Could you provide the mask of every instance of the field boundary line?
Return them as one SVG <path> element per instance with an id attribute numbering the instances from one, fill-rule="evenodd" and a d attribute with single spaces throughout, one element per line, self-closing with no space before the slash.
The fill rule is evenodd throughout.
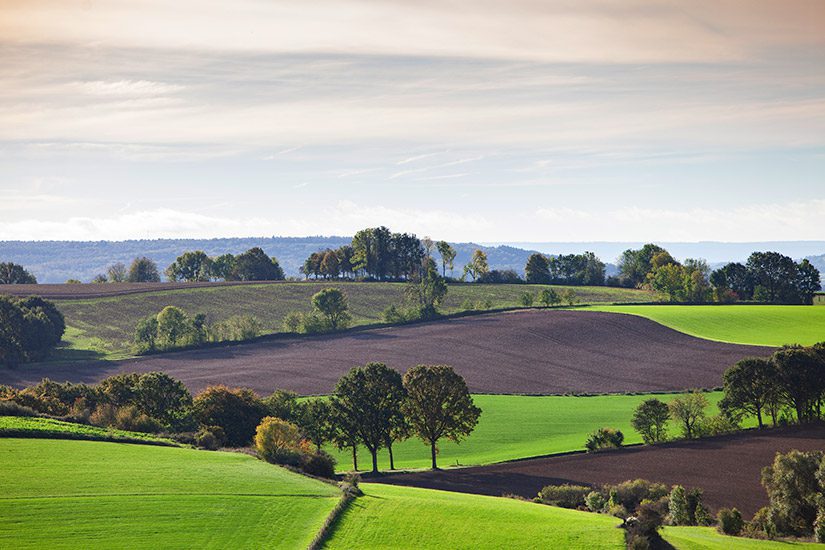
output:
<path id="1" fill-rule="evenodd" d="M 347 510 L 351 502 L 355 500 L 355 496 L 348 492 L 344 492 L 336 505 L 326 518 L 324 523 L 308 546 L 306 550 L 320 550 L 323 546 L 331 534 L 334 528 L 338 523 L 342 514 Z"/>

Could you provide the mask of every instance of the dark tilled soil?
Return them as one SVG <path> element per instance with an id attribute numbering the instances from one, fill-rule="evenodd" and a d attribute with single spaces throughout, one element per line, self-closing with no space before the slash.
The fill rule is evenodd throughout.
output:
<path id="1" fill-rule="evenodd" d="M 279 281 L 220 281 L 216 282 L 170 282 L 148 283 L 116 283 L 94 284 L 87 283 L 73 284 L 60 283 L 56 284 L 28 284 L 0 285 L 0 295 L 26 296 L 36 295 L 46 299 L 58 300 L 63 299 L 86 299 L 110 297 L 161 291 L 230 286 L 270 284 L 279 284 Z"/>
<path id="2" fill-rule="evenodd" d="M 526 311 L 483 315 L 381 329 L 371 329 L 326 336 L 265 338 L 253 343 L 163 354 L 112 363 L 22 365 L 15 370 L 0 369 L 0 384 L 29 385 L 47 377 L 57 381 L 94 382 L 119 372 L 161 370 L 185 382 L 194 392 L 214 383 L 249 387 L 263 394 L 280 387 L 306 394 L 329 393 L 338 379 L 351 367 L 371 361 L 381 361 L 402 371 L 417 364 L 450 364 L 465 378 L 472 392 L 541 394 L 667 391 L 720 386 L 723 370 L 745 356 L 770 354 L 771 348 L 726 344 L 694 338 L 637 316 L 596 312 L 555 310 L 551 311 Z"/>
<path id="3" fill-rule="evenodd" d="M 671 484 L 703 488 L 705 502 L 714 513 L 721 507 L 736 507 L 748 518 L 768 503 L 767 495 L 760 482 L 760 469 L 772 463 L 776 453 L 794 450 L 825 450 L 825 425 L 808 427 L 755 431 L 695 441 L 676 442 L 654 446 L 641 446 L 593 454 L 576 454 L 519 461 L 480 467 L 388 475 L 369 481 L 496 496 L 510 493 L 532 499 L 545 485 L 569 483 L 583 485 L 597 485 L 641 478 Z"/>

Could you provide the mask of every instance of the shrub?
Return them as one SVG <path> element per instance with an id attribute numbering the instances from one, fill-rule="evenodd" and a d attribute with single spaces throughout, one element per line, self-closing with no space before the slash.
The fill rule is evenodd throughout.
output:
<path id="1" fill-rule="evenodd" d="M 763 507 L 757 511 L 757 512 L 750 521 L 745 524 L 744 529 L 746 533 L 749 537 L 759 537 L 766 536 L 772 539 L 776 534 L 775 524 L 772 517 L 772 513 L 769 507 Z"/>
<path id="2" fill-rule="evenodd" d="M 819 512 L 816 519 L 814 526 L 814 535 L 816 542 L 821 543 L 825 543 L 825 505 Z"/>
<path id="3" fill-rule="evenodd" d="M 212 330 L 212 337 L 214 341 L 241 341 L 250 340 L 257 337 L 261 332 L 261 326 L 257 319 L 249 315 L 234 315 L 225 320 L 215 324 Z"/>
<path id="4" fill-rule="evenodd" d="M 306 446 L 301 438 L 299 428 L 290 422 L 274 417 L 265 417 L 257 427 L 255 437 L 255 446 L 259 456 L 267 462 L 297 466 L 301 463 L 306 450 Z"/>
<path id="5" fill-rule="evenodd" d="M 330 328 L 326 320 L 316 313 L 312 312 L 305 315 L 302 318 L 301 332 L 308 334 L 313 334 L 322 333 L 328 331 Z"/>
<path id="6" fill-rule="evenodd" d="M 219 385 L 209 387 L 195 397 L 193 404 L 193 412 L 196 419 L 201 425 L 222 427 L 226 435 L 226 444 L 232 446 L 244 446 L 249 444 L 256 432 L 256 428 L 266 414 L 266 407 L 251 390 L 246 389 L 234 388 Z"/>
<path id="7" fill-rule="evenodd" d="M 203 426 L 195 433 L 194 442 L 198 447 L 209 450 L 216 450 L 222 446 L 225 439 L 225 434 L 222 428 L 218 426 Z"/>
<path id="8" fill-rule="evenodd" d="M 721 435 L 739 431 L 740 427 L 739 423 L 735 420 L 724 415 L 720 414 L 702 420 L 697 427 L 697 432 L 701 437 Z"/>
<path id="9" fill-rule="evenodd" d="M 744 524 L 741 513 L 735 508 L 731 509 L 725 508 L 721 508 L 717 514 L 718 530 L 725 535 L 738 536 L 742 531 Z"/>
<path id="10" fill-rule="evenodd" d="M 546 308 L 561 302 L 561 298 L 555 290 L 551 288 L 546 288 L 541 290 L 538 296 L 538 299 Z"/>
<path id="11" fill-rule="evenodd" d="M 131 406 L 121 407 L 116 411 L 113 426 L 119 429 L 133 431 L 151 433 L 156 433 L 161 431 L 163 427 L 157 420 L 139 411 L 138 407 Z"/>
<path id="12" fill-rule="evenodd" d="M 265 407 L 267 416 L 273 416 L 283 420 L 294 421 L 298 413 L 299 406 L 297 393 L 286 390 L 276 390 L 270 395 L 260 400 Z"/>
<path id="13" fill-rule="evenodd" d="M 598 513 L 603 511 L 607 503 L 606 499 L 601 492 L 596 491 L 592 491 L 586 495 L 585 499 L 585 503 L 588 509 L 592 512 Z"/>
<path id="14" fill-rule="evenodd" d="M 31 408 L 9 400 L 0 400 L 0 416 L 11 416 L 32 417 L 37 416 L 37 413 Z"/>
<path id="15" fill-rule="evenodd" d="M 586 449 L 590 452 L 612 448 L 618 448 L 622 446 L 624 437 L 621 431 L 611 428 L 601 428 L 590 434 L 585 444 Z"/>
<path id="16" fill-rule="evenodd" d="M 606 486 L 606 491 L 610 496 L 611 504 L 619 504 L 623 506 L 628 510 L 635 511 L 643 500 L 653 501 L 657 501 L 668 494 L 668 489 L 664 484 L 651 482 L 643 479 L 637 479 L 635 480 L 628 480 L 612 486 Z"/>
<path id="17" fill-rule="evenodd" d="M 533 294 L 528 292 L 523 292 L 520 297 L 520 304 L 526 307 L 531 307 L 534 302 L 534 298 Z"/>
<path id="18" fill-rule="evenodd" d="M 537 500 L 541 503 L 559 507 L 575 509 L 585 504 L 585 497 L 592 491 L 591 487 L 567 484 L 561 485 L 550 485 L 546 486 L 538 493 Z"/>
<path id="19" fill-rule="evenodd" d="M 305 456 L 301 466 L 303 471 L 308 474 L 320 477 L 331 479 L 335 477 L 335 469 L 336 461 L 334 457 L 323 451 L 310 454 Z"/>
<path id="20" fill-rule="evenodd" d="M 303 313 L 296 311 L 292 311 L 287 313 L 282 322 L 282 328 L 284 332 L 295 333 L 301 332 L 303 324 Z"/>
<path id="21" fill-rule="evenodd" d="M 650 548 L 660 541 L 661 537 L 659 531 L 664 522 L 664 516 L 658 508 L 653 503 L 645 503 L 639 507 L 638 511 L 635 517 L 628 518 L 626 525 L 626 536 L 629 548 Z"/>
<path id="22" fill-rule="evenodd" d="M 687 500 L 687 495 L 684 487 L 680 485 L 676 485 L 671 492 L 669 500 L 670 521 L 674 525 L 691 525 L 690 513 Z"/>

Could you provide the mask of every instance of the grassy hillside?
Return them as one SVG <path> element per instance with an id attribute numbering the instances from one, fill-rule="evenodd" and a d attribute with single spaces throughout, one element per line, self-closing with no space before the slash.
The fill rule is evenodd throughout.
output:
<path id="1" fill-rule="evenodd" d="M 325 546 L 330 549 L 373 548 L 462 549 L 509 548 L 624 549 L 623 531 L 617 527 L 618 521 L 612 517 L 545 506 L 510 499 L 374 484 L 361 484 L 366 496 L 356 499 L 340 518 Z"/>
<path id="2" fill-rule="evenodd" d="M 292 473 L 242 454 L 199 451 L 177 448 L 82 441 L 26 439 L 0 439 L 0 547 L 5 548 L 276 548 L 306 547 L 338 500 L 339 492 L 335 487 Z"/>
<path id="3" fill-rule="evenodd" d="M 253 315 L 261 322 L 266 332 L 280 331 L 282 320 L 289 311 L 310 311 L 310 297 L 324 287 L 336 286 L 347 294 L 354 325 L 382 322 L 382 312 L 392 304 L 401 305 L 404 295 L 404 283 L 378 283 L 304 282 L 233 286 L 200 287 L 191 289 L 169 290 L 131 295 L 89 299 L 62 299 L 57 302 L 66 319 L 68 327 L 65 337 L 68 347 L 58 354 L 58 358 L 93 358 L 96 354 L 103 358 L 115 359 L 130 355 L 134 327 L 139 319 L 158 312 L 167 305 L 176 305 L 190 314 L 205 313 L 211 323 L 239 314 Z M 445 313 L 460 311 L 468 301 L 473 304 L 486 302 L 493 308 L 518 306 L 523 292 L 537 293 L 542 287 L 538 285 L 500 285 L 452 284 L 442 308 Z M 651 295 L 643 291 L 602 287 L 573 287 L 581 303 L 643 302 L 651 300 Z"/>
<path id="4" fill-rule="evenodd" d="M 825 308 L 808 306 L 758 305 L 702 305 L 698 306 L 658 305 L 620 306 L 600 305 L 592 308 L 594 310 L 639 315 L 685 333 L 705 339 L 741 344 L 775 346 L 790 344 L 810 345 L 825 340 Z"/>
<path id="5" fill-rule="evenodd" d="M 798 543 L 782 541 L 758 540 L 740 537 L 731 537 L 720 534 L 714 527 L 678 527 L 666 526 L 663 530 L 663 537 L 672 545 L 679 550 L 770 550 L 793 549 L 824 549 L 825 545 L 810 543 Z"/>
<path id="6" fill-rule="evenodd" d="M 65 422 L 49 418 L 0 416 L 0 437 L 25 437 L 91 440 L 142 443 L 176 446 L 179 445 L 172 440 L 144 433 Z"/>
<path id="7" fill-rule="evenodd" d="M 588 434 L 601 427 L 609 426 L 623 430 L 626 444 L 641 443 L 641 438 L 630 426 L 633 411 L 638 404 L 652 395 L 619 395 L 584 397 L 552 396 L 474 395 L 474 401 L 483 411 L 478 425 L 469 438 L 459 444 L 444 440 L 440 445 L 438 461 L 441 467 L 487 464 L 528 457 L 582 450 Z M 394 446 L 395 468 L 404 469 L 430 467 L 429 447 L 419 440 L 413 438 Z M 331 447 L 327 450 L 337 457 L 339 471 L 352 469 L 351 451 L 338 451 Z M 370 456 L 366 449 L 359 451 L 359 469 L 371 468 Z M 717 412 L 716 404 L 722 397 L 721 391 L 706 394 L 711 404 L 709 415 Z M 379 468 L 389 469 L 388 454 L 382 450 L 379 454 Z M 668 402 L 677 395 L 663 394 L 654 396 Z M 670 429 L 672 434 L 678 434 L 678 427 L 671 420 Z"/>

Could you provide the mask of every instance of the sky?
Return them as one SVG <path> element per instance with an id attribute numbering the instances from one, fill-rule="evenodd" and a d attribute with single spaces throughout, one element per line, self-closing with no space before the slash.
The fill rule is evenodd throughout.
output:
<path id="1" fill-rule="evenodd" d="M 820 0 L 311 0 L 175 0 L 0 0 L 0 240 L 114 240 L 173 237 L 348 235 L 361 228 L 379 225 L 453 241 L 720 241 L 821 240 L 825 235 L 825 2 Z"/>

